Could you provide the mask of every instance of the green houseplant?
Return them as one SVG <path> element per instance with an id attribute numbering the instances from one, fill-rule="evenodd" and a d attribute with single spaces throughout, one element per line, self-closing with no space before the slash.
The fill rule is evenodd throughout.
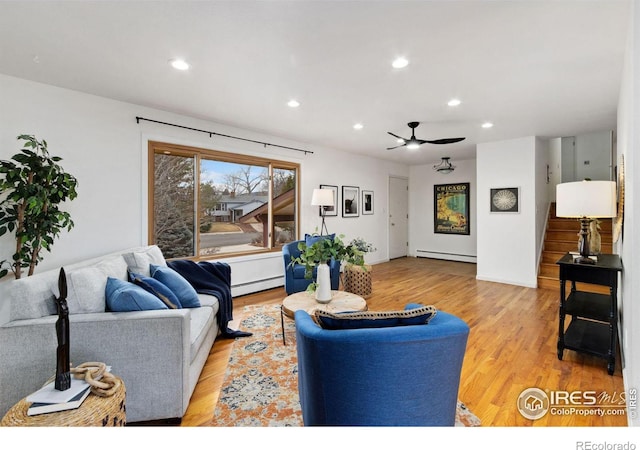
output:
<path id="1" fill-rule="evenodd" d="M 358 266 L 366 270 L 364 260 L 364 252 L 355 245 L 351 244 L 345 244 L 343 240 L 344 235 L 337 235 L 332 238 L 326 237 L 322 239 L 318 239 L 312 244 L 308 246 L 305 241 L 301 241 L 298 245 L 300 252 L 299 256 L 292 259 L 291 264 L 302 264 L 305 268 L 305 277 L 309 279 L 313 277 L 313 271 L 315 267 L 318 273 L 322 272 L 326 263 L 333 259 L 341 263 Z M 315 291 L 321 288 L 318 283 L 322 284 L 321 275 L 318 275 L 318 280 L 313 281 L 307 288 L 308 291 Z"/>
<path id="2" fill-rule="evenodd" d="M 63 229 L 70 230 L 74 225 L 69 213 L 60 210 L 60 205 L 67 200 L 76 199 L 77 178 L 65 172 L 58 163 L 62 158 L 49 155 L 46 140 L 38 141 L 33 135 L 21 135 L 16 138 L 24 142 L 22 150 L 9 159 L 0 161 L 0 191 L 2 195 L 0 199 L 0 236 L 15 231 L 16 248 L 11 260 L 6 259 L 0 262 L 0 278 L 6 276 L 10 268 L 16 279 L 21 278 L 23 268 L 28 268 L 28 275 L 33 275 L 36 265 L 43 259 L 41 249 L 50 250 L 54 240 Z"/>
<path id="3" fill-rule="evenodd" d="M 343 281 L 345 291 L 354 293 L 366 299 L 370 297 L 372 293 L 372 280 L 371 275 L 372 267 L 364 262 L 364 255 L 369 252 L 373 252 L 377 250 L 373 245 L 367 242 L 363 238 L 359 237 L 352 240 L 348 245 L 359 251 L 358 264 L 347 263 L 344 268 Z"/>

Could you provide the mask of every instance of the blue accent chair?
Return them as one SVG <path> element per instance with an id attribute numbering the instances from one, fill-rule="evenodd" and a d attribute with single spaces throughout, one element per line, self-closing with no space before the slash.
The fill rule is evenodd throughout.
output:
<path id="1" fill-rule="evenodd" d="M 304 426 L 454 426 L 461 370 L 469 331 L 468 325 L 456 316 L 440 311 L 425 325 L 411 325 L 382 328 L 369 328 L 338 330 L 321 329 L 305 310 L 295 311 L 298 364 L 298 385 Z"/>
<path id="2" fill-rule="evenodd" d="M 282 252 L 284 263 L 284 274 L 285 288 L 287 295 L 298 292 L 305 291 L 310 283 L 315 280 L 316 276 L 315 268 L 312 279 L 305 278 L 305 266 L 300 264 L 290 265 L 292 258 L 298 257 L 300 254 L 298 247 L 298 243 L 303 241 L 294 241 L 283 245 Z M 330 266 L 331 290 L 338 290 L 340 282 L 340 262 L 336 261 L 332 259 L 329 265 Z"/>

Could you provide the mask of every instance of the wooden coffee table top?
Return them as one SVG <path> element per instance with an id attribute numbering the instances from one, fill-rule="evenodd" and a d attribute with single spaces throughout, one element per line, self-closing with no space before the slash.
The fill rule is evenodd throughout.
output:
<path id="1" fill-rule="evenodd" d="M 318 309 L 334 313 L 358 311 L 367 311 L 367 306 L 366 301 L 361 297 L 355 294 L 349 292 L 333 290 L 332 293 L 332 300 L 328 303 L 320 303 L 316 301 L 314 293 L 305 291 L 292 294 L 286 297 L 282 303 L 282 310 L 285 316 L 293 319 L 295 311 L 300 310 L 304 310 L 311 315 Z"/>

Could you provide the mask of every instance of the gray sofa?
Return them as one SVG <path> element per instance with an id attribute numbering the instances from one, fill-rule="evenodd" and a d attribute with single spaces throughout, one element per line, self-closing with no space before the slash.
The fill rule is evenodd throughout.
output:
<path id="1" fill-rule="evenodd" d="M 126 385 L 127 423 L 167 419 L 178 419 L 183 416 L 214 341 L 218 335 L 218 299 L 214 296 L 198 294 L 202 306 L 195 308 L 173 309 L 121 312 L 105 312 L 105 287 L 108 276 L 127 280 L 127 269 L 149 276 L 149 264 L 166 265 L 165 259 L 157 245 L 136 248 L 65 266 L 68 286 L 67 302 L 69 308 L 71 365 L 94 361 L 104 362 L 111 367 L 112 373 L 121 377 Z M 0 418 L 22 398 L 38 389 L 55 373 L 57 340 L 55 331 L 56 313 L 55 299 L 58 295 L 59 268 L 24 278 L 0 283 Z"/>

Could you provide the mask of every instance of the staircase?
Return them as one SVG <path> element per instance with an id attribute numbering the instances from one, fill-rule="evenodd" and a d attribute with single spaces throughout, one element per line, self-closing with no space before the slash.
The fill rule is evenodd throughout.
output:
<path id="1" fill-rule="evenodd" d="M 559 267 L 556 262 L 569 251 L 578 251 L 578 234 L 580 230 L 580 223 L 577 219 L 563 218 L 556 217 L 555 212 L 556 203 L 551 203 L 542 256 L 537 279 L 538 288 L 559 290 Z M 612 219 L 607 219 L 600 220 L 601 248 L 601 253 L 612 253 Z M 589 292 L 608 293 L 608 287 L 577 283 L 578 289 Z"/>

